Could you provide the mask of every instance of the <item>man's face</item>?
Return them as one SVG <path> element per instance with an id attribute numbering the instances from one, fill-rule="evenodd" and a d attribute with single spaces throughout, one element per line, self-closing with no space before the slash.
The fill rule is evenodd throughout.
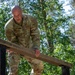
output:
<path id="1" fill-rule="evenodd" d="M 13 16 L 14 20 L 18 23 L 21 23 L 22 19 L 22 11 L 18 10 L 16 10 L 13 12 Z"/>

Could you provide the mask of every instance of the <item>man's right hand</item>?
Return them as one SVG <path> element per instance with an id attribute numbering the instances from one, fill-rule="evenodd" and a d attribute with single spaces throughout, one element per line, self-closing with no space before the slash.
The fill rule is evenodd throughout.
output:
<path id="1" fill-rule="evenodd" d="M 14 52 L 10 49 L 7 49 L 6 52 L 8 53 L 12 53 Z"/>

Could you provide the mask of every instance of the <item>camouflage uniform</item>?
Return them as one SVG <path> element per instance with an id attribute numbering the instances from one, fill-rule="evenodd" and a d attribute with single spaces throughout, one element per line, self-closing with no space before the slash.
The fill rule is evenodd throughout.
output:
<path id="1" fill-rule="evenodd" d="M 12 42 L 17 44 L 26 48 L 30 48 L 30 47 L 34 48 L 38 48 L 39 50 L 40 44 L 40 39 L 39 32 L 37 27 L 38 25 L 36 19 L 28 15 L 23 15 L 22 22 L 21 24 L 17 24 L 13 18 L 12 18 L 6 23 L 5 28 L 6 36 L 8 40 Z M 9 53 L 8 56 L 9 57 L 8 60 L 10 68 L 9 71 L 10 69 L 9 75 L 18 75 L 17 71 L 18 73 L 18 66 L 20 59 L 20 55 L 14 52 L 13 53 Z M 32 66 L 32 67 L 34 70 L 34 75 L 41 75 L 41 74 L 43 70 L 43 65 L 42 61 L 36 59 L 26 56 L 25 57 L 29 62 Z M 32 45 L 31 47 L 30 43 L 32 39 Z"/>
<path id="2" fill-rule="evenodd" d="M 69 37 L 72 45 L 75 49 L 75 25 L 71 25 L 70 27 L 71 31 L 69 34 Z"/>

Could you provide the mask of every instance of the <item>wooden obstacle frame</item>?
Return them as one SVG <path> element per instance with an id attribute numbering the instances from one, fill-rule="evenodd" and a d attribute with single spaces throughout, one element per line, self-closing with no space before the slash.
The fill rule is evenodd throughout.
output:
<path id="1" fill-rule="evenodd" d="M 64 61 L 62 60 L 60 60 L 56 58 L 49 56 L 45 55 L 41 53 L 39 57 L 36 57 L 34 51 L 32 49 L 21 47 L 20 46 L 10 42 L 0 39 L 0 75 L 6 75 L 6 49 L 7 49 L 11 50 L 9 49 L 13 50 L 13 51 L 18 53 L 24 56 L 25 55 L 35 58 L 41 60 L 45 62 L 47 62 L 56 66 L 60 66 L 62 69 L 62 75 L 70 75 L 70 69 L 72 66 L 72 64 Z"/>

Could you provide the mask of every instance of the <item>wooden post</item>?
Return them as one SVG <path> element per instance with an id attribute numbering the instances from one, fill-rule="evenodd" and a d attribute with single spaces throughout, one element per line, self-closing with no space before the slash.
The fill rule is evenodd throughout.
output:
<path id="1" fill-rule="evenodd" d="M 62 66 L 62 75 L 70 75 L 70 68 L 66 66 Z"/>
<path id="2" fill-rule="evenodd" d="M 0 44 L 0 75 L 6 75 L 6 47 L 5 46 Z"/>

